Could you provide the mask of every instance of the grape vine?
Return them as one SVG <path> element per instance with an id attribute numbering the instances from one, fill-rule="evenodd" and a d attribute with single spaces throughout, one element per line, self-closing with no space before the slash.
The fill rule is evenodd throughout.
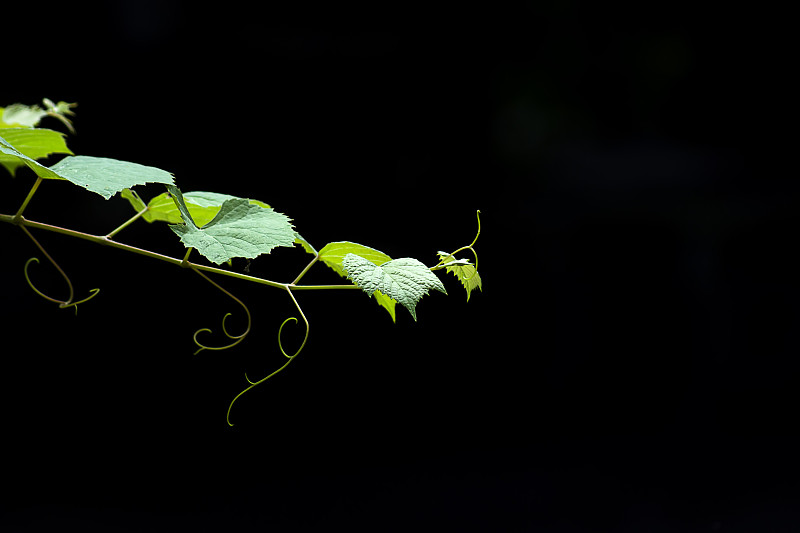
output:
<path id="1" fill-rule="evenodd" d="M 281 323 L 278 333 L 278 350 L 287 359 L 281 366 L 261 379 L 253 380 L 245 374 L 247 386 L 232 399 L 225 418 L 230 426 L 231 408 L 243 395 L 285 369 L 305 347 L 310 329 L 308 320 L 294 295 L 298 290 L 362 290 L 375 300 L 396 322 L 396 303 L 404 306 L 416 322 L 416 305 L 431 289 L 448 294 L 436 272 L 443 269 L 457 278 L 465 289 L 468 301 L 474 289 L 482 289 L 475 246 L 480 235 L 480 211 L 477 211 L 477 233 L 470 244 L 449 252 L 438 252 L 438 262 L 430 267 L 415 258 L 392 258 L 377 249 L 347 241 L 330 242 L 318 251 L 296 231 L 291 219 L 262 201 L 206 191 L 183 192 L 175 184 L 173 175 L 161 169 L 109 158 L 74 155 L 65 143 L 66 134 L 38 126 L 42 118 L 53 117 L 74 133 L 71 117 L 76 104 L 43 100 L 44 107 L 13 104 L 0 109 L 0 164 L 14 177 L 19 169 L 26 167 L 35 175 L 35 181 L 15 214 L 0 214 L 0 221 L 19 227 L 66 283 L 69 295 L 63 300 L 48 295 L 36 287 L 29 271 L 32 264 L 41 262 L 37 257 L 30 257 L 22 267 L 24 279 L 35 293 L 62 308 L 71 308 L 77 313 L 78 306 L 94 298 L 100 289 L 92 289 L 86 297 L 77 300 L 71 279 L 36 238 L 31 230 L 49 231 L 115 248 L 190 269 L 236 302 L 245 313 L 246 326 L 243 332 L 234 335 L 227 327 L 228 312 L 222 318 L 221 329 L 228 342 L 219 346 L 206 345 L 199 337 L 212 332 L 210 328 L 197 329 L 193 337 L 197 354 L 205 350 L 224 350 L 240 344 L 251 331 L 252 317 L 246 304 L 211 278 L 209 274 L 232 277 L 284 290 L 292 301 L 305 327 L 304 339 L 292 355 L 285 350 L 282 341 L 283 328 L 289 323 L 298 324 L 298 317 L 289 317 Z M 24 212 L 43 183 L 50 179 L 65 180 L 108 199 L 117 194 L 128 201 L 135 213 L 107 234 L 96 235 L 24 218 Z M 313 257 L 292 282 L 284 283 L 222 268 L 236 258 L 254 259 L 277 248 L 298 246 Z M 140 219 L 150 223 L 164 222 L 187 249 L 181 259 L 116 241 L 117 234 Z M 320 262 L 335 272 L 346 282 L 327 285 L 304 285 L 300 282 L 313 266 Z M 134 187 L 159 184 L 167 189 L 145 202 Z M 55 154 L 65 156 L 52 166 L 44 166 L 39 160 Z M 194 252 L 204 257 L 210 264 L 189 259 Z M 456 255 L 470 251 L 475 262 Z"/>

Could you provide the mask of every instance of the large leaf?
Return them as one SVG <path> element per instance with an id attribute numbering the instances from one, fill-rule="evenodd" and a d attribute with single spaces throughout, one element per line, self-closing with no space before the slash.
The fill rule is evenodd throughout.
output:
<path id="1" fill-rule="evenodd" d="M 173 184 L 173 177 L 169 172 L 156 168 L 135 163 L 100 157 L 80 156 L 75 156 L 66 158 L 49 168 L 61 177 L 92 192 L 96 193 L 107 199 L 126 188 L 151 183 Z"/>
<path id="2" fill-rule="evenodd" d="M 402 305 L 407 308 L 416 322 L 417 318 L 415 308 L 418 302 L 431 288 L 446 294 L 446 290 L 437 276 L 421 262 L 412 258 L 402 258 L 389 261 L 379 266 L 360 256 L 350 253 L 343 258 L 342 265 L 349 278 L 367 293 L 371 295 L 378 291 L 396 300 Z"/>
<path id="3" fill-rule="evenodd" d="M 202 227 L 198 227 L 192 217 L 181 192 L 177 187 L 169 186 L 168 190 L 174 199 L 184 223 L 170 226 L 186 247 L 193 247 L 212 262 L 219 264 L 235 257 L 253 258 L 266 253 L 279 246 L 294 247 L 296 234 L 288 217 L 271 209 L 252 204 L 248 199 L 236 198 L 225 200 L 215 217 Z"/>
<path id="4" fill-rule="evenodd" d="M 342 277 L 346 277 L 347 274 L 342 265 L 342 261 L 347 254 L 351 253 L 366 259 L 376 265 L 381 265 L 391 260 L 391 257 L 384 253 L 375 249 L 355 243 L 346 241 L 328 243 L 319 253 L 319 259 Z M 397 301 L 376 290 L 374 294 L 376 302 L 387 310 L 393 321 L 396 321 L 396 313 L 395 308 Z"/>
<path id="5" fill-rule="evenodd" d="M 457 260 L 451 255 L 445 252 L 438 252 L 441 261 L 445 264 L 447 272 L 455 275 L 461 282 L 465 289 L 467 294 L 467 301 L 469 301 L 472 290 L 477 289 L 482 290 L 482 282 L 479 274 L 474 265 L 465 260 Z"/>
<path id="6" fill-rule="evenodd" d="M 1 130 L 3 138 L 7 144 L 12 146 L 17 152 L 35 160 L 46 157 L 52 154 L 73 154 L 66 146 L 63 133 L 47 129 L 23 128 L 6 128 Z M 27 164 L 16 155 L 8 155 L 0 152 L 0 165 L 4 166 L 11 174 L 15 176 L 16 168 Z"/>

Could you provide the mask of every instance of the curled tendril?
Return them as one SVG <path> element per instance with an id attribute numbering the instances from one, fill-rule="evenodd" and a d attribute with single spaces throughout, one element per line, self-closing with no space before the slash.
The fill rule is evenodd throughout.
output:
<path id="1" fill-rule="evenodd" d="M 449 259 L 455 259 L 455 254 L 469 249 L 473 254 L 475 259 L 474 272 L 468 277 L 463 278 L 464 281 L 468 281 L 478 274 L 478 255 L 474 247 L 480 235 L 481 231 L 480 210 L 477 210 L 476 214 L 478 227 L 476 236 L 470 245 L 464 246 L 441 258 L 441 260 L 430 270 L 435 270 L 445 268 Z"/>
<path id="2" fill-rule="evenodd" d="M 222 330 L 225 336 L 234 341 L 229 344 L 221 346 L 209 346 L 205 345 L 198 340 L 199 333 L 207 332 L 211 334 L 212 330 L 208 328 L 203 328 L 196 331 L 193 336 L 193 340 L 199 348 L 194 354 L 196 355 L 204 350 L 222 350 L 230 348 L 241 342 L 250 332 L 252 320 L 250 312 L 245 304 L 231 293 L 212 280 L 198 269 L 191 268 L 197 273 L 235 301 L 244 309 L 247 319 L 247 326 L 244 332 L 239 335 L 234 335 L 229 332 L 226 326 L 226 322 L 228 318 L 233 313 L 226 313 L 222 320 Z"/>
<path id="3" fill-rule="evenodd" d="M 55 269 L 56 269 L 65 281 L 67 285 L 69 293 L 67 300 L 60 300 L 46 295 L 33 284 L 28 271 L 29 267 L 32 262 L 39 263 L 38 257 L 32 257 L 26 261 L 23 269 L 23 273 L 26 281 L 34 292 L 46 300 L 59 304 L 59 308 L 66 308 L 73 307 L 77 315 L 77 305 L 86 302 L 96 296 L 100 289 L 98 288 L 92 289 L 89 296 L 79 301 L 73 301 L 74 293 L 72 282 L 65 272 L 55 261 L 43 247 L 23 225 L 19 227 L 25 232 Z"/>
<path id="4" fill-rule="evenodd" d="M 278 346 L 280 351 L 287 359 L 284 364 L 265 377 L 257 381 L 252 381 L 245 372 L 245 379 L 250 385 L 234 397 L 229 406 L 226 417 L 229 426 L 234 426 L 230 421 L 230 412 L 235 402 L 243 395 L 250 390 L 271 378 L 286 368 L 303 349 L 305 347 L 309 334 L 309 323 L 293 294 L 287 286 L 287 291 L 295 305 L 305 325 L 305 335 L 300 347 L 296 350 L 294 354 L 290 355 L 284 350 L 281 339 L 284 326 L 291 321 L 297 323 L 298 319 L 294 317 L 287 318 L 280 326 L 278 334 Z"/>

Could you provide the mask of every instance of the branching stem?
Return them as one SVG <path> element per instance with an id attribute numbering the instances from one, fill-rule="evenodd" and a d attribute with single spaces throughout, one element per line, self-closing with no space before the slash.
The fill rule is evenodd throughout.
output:
<path id="1" fill-rule="evenodd" d="M 146 207 L 140 211 L 124 223 L 105 236 L 106 239 L 112 239 L 115 235 L 138 219 L 147 212 L 149 208 Z"/>
<path id="2" fill-rule="evenodd" d="M 318 260 L 319 258 L 319 253 L 316 253 L 314 258 L 309 263 L 301 272 L 297 277 L 290 285 L 296 285 L 305 275 Z"/>

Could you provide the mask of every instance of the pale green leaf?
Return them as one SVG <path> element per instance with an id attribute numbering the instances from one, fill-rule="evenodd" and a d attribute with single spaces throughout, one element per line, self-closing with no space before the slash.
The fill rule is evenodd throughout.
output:
<path id="1" fill-rule="evenodd" d="M 37 125 L 45 115 L 46 117 L 48 112 L 37 105 L 30 106 L 18 104 L 12 104 L 2 110 L 0 117 L 0 128 L 11 127 L 33 127 Z"/>
<path id="2" fill-rule="evenodd" d="M 465 289 L 467 294 L 467 301 L 469 301 L 471 293 L 476 288 L 482 291 L 482 283 L 480 275 L 472 264 L 467 259 L 456 259 L 451 255 L 445 252 L 438 252 L 440 259 L 446 266 L 446 271 L 455 275 L 461 282 Z"/>
<path id="3" fill-rule="evenodd" d="M 62 133 L 47 129 L 21 128 L 6 128 L 2 130 L 3 139 L 19 153 L 35 160 L 46 157 L 52 154 L 73 154 L 67 147 Z M 18 167 L 22 166 L 26 163 L 17 156 L 0 153 L 0 162 L 13 176 Z"/>
<path id="4" fill-rule="evenodd" d="M 417 320 L 415 308 L 418 302 L 431 288 L 446 294 L 446 290 L 437 276 L 421 262 L 412 258 L 402 258 L 389 261 L 379 266 L 364 258 L 349 252 L 343 259 L 342 265 L 349 278 L 367 293 L 372 296 L 377 290 L 394 299 L 408 309 L 415 321 Z"/>
<path id="5" fill-rule="evenodd" d="M 78 104 L 74 103 L 68 103 L 60 100 L 57 104 L 46 98 L 43 99 L 44 108 L 37 105 L 29 106 L 21 104 L 12 104 L 5 108 L 0 108 L 0 128 L 17 127 L 35 127 L 46 116 L 50 116 L 59 120 L 74 134 L 74 129 L 67 115 L 73 115 L 75 114 L 70 110 Z"/>
<path id="6" fill-rule="evenodd" d="M 357 255 L 368 260 L 376 265 L 381 265 L 391 260 L 391 257 L 384 253 L 373 248 L 358 244 L 346 241 L 328 243 L 319 253 L 319 259 L 342 277 L 348 276 L 342 266 L 342 260 L 349 253 Z M 376 302 L 387 310 L 393 321 L 396 321 L 396 300 L 387 296 L 379 291 L 376 291 L 374 295 Z"/>
<path id="7" fill-rule="evenodd" d="M 61 177 L 92 192 L 96 193 L 107 199 L 126 188 L 147 183 L 160 183 L 170 185 L 174 182 L 172 176 L 169 172 L 157 168 L 129 162 L 106 158 L 85 156 L 74 156 L 65 158 L 50 168 Z"/>
<path id="8" fill-rule="evenodd" d="M 252 259 L 262 254 L 268 253 L 277 246 L 293 247 L 297 236 L 288 217 L 271 209 L 252 204 L 248 199 L 236 198 L 225 200 L 215 217 L 200 228 L 193 219 L 182 195 L 175 186 L 168 187 L 176 203 L 184 224 L 170 225 L 171 229 L 178 235 L 185 246 L 194 248 L 212 262 L 219 264 L 235 257 L 240 257 Z"/>

